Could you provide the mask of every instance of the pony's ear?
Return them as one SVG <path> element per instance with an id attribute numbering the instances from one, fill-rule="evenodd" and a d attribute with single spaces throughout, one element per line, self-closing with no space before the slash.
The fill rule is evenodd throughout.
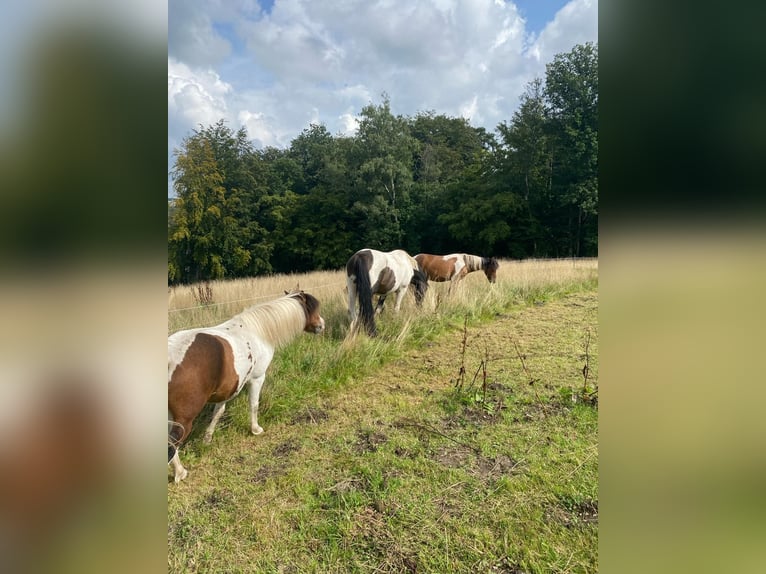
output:
<path id="1" fill-rule="evenodd" d="M 286 290 L 284 290 L 284 294 L 287 295 L 288 295 L 290 294 L 291 293 Z"/>

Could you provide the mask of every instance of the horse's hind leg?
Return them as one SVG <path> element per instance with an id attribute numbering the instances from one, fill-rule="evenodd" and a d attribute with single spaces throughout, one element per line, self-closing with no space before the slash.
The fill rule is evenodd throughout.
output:
<path id="1" fill-rule="evenodd" d="M 394 309 L 397 313 L 400 311 L 403 300 L 407 290 L 407 286 L 405 286 L 396 292 L 395 304 Z"/>
<path id="2" fill-rule="evenodd" d="M 208 444 L 212 441 L 212 437 L 215 429 L 226 408 L 226 403 L 224 402 L 215 404 L 211 422 L 209 424 L 204 434 L 203 442 Z"/>
<path id="3" fill-rule="evenodd" d="M 347 281 L 348 301 L 348 309 L 350 321 L 352 324 L 356 319 L 357 315 L 356 310 L 356 305 L 357 295 L 355 282 L 349 278 Z"/>
<path id="4" fill-rule="evenodd" d="M 375 311 L 376 314 L 379 314 L 383 312 L 385 304 L 386 294 L 379 296 Z"/>
<path id="5" fill-rule="evenodd" d="M 250 381 L 249 395 L 251 422 L 251 430 L 252 434 L 257 435 L 263 433 L 263 428 L 258 425 L 258 409 L 260 392 L 265 379 L 265 374 Z"/>

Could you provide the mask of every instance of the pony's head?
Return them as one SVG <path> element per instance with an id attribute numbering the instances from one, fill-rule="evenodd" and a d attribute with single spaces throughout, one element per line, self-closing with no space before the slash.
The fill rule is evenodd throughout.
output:
<path id="1" fill-rule="evenodd" d="M 421 305 L 428 288 L 428 280 L 426 274 L 418 268 L 415 268 L 410 283 L 414 288 L 414 294 L 417 307 Z"/>
<path id="2" fill-rule="evenodd" d="M 486 258 L 482 258 L 482 268 L 487 278 L 490 283 L 495 283 L 496 279 L 497 271 L 499 267 L 499 263 L 497 259 L 493 257 L 488 258 L 484 257 Z"/>
<path id="3" fill-rule="evenodd" d="M 325 322 L 319 312 L 320 302 L 312 295 L 301 290 L 292 292 L 285 291 L 286 295 L 293 297 L 301 303 L 304 309 L 306 316 L 306 324 L 303 331 L 320 335 L 325 329 Z"/>

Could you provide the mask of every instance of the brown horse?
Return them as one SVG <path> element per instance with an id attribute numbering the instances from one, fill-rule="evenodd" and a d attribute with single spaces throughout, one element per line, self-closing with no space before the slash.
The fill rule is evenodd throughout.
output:
<path id="1" fill-rule="evenodd" d="M 216 425 L 223 414 L 227 401 L 237 396 L 247 382 L 250 386 L 249 393 L 252 434 L 259 434 L 263 432 L 257 421 L 259 397 L 267 369 L 277 348 L 293 339 L 301 332 L 322 333 L 326 325 L 319 313 L 320 302 L 310 294 L 300 291 L 287 294 L 273 301 L 251 307 L 218 326 L 180 331 L 168 337 L 168 460 L 173 463 L 175 483 L 187 477 L 187 471 L 180 462 L 177 449 L 190 433 L 193 422 L 207 403 L 215 403 L 212 419 L 204 435 L 205 442 L 210 442 Z"/>
<path id="2" fill-rule="evenodd" d="M 451 281 L 451 286 L 455 285 L 469 273 L 482 270 L 490 283 L 495 283 L 499 262 L 493 257 L 488 258 L 468 254 L 460 253 L 441 256 L 422 253 L 414 256 L 421 270 L 427 275 L 429 280 L 437 282 Z"/>

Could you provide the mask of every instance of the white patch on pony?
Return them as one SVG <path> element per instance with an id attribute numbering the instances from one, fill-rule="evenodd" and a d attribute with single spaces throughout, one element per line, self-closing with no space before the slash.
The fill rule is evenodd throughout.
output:
<path id="1" fill-rule="evenodd" d="M 462 271 L 466 266 L 463 254 L 451 254 L 443 257 L 444 260 L 448 260 L 455 259 L 455 265 L 454 270 L 450 278 L 449 278 L 452 282 L 456 277 L 460 277 Z"/>

